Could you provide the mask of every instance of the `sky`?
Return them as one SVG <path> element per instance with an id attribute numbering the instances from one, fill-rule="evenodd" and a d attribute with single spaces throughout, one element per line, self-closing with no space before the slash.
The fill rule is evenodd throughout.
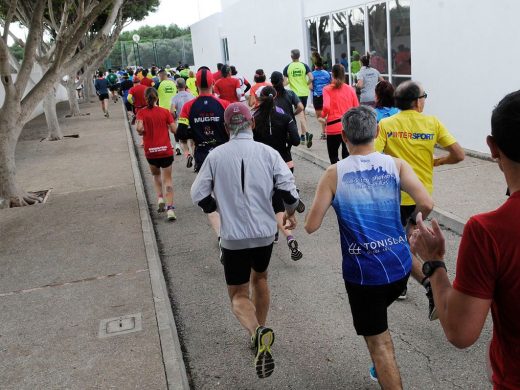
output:
<path id="1" fill-rule="evenodd" d="M 124 30 L 130 31 L 146 25 L 152 26 L 159 25 L 165 25 L 176 24 L 181 27 L 187 27 L 201 19 L 202 19 L 221 10 L 221 4 L 220 0 L 161 0 L 157 12 L 148 15 L 144 20 L 137 22 L 133 22 Z"/>

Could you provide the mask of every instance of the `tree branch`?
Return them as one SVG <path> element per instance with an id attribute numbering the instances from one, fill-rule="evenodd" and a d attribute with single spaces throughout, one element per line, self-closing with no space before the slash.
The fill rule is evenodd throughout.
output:
<path id="1" fill-rule="evenodd" d="M 4 29 L 2 36 L 2 39 L 6 42 L 7 38 L 9 32 L 10 24 L 12 21 L 16 8 L 17 4 L 17 0 L 11 0 L 7 14 L 5 18 Z"/>
<path id="2" fill-rule="evenodd" d="M 34 57 L 40 41 L 42 38 L 42 22 L 45 5 L 45 0 L 36 0 L 36 6 L 33 12 L 29 29 L 29 34 L 26 43 L 24 57 L 15 85 L 21 96 L 23 94 L 27 85 L 34 63 Z"/>

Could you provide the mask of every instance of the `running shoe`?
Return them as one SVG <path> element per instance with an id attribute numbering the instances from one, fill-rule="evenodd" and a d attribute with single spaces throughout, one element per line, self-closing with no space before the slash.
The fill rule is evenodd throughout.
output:
<path id="1" fill-rule="evenodd" d="M 132 116 L 131 125 L 135 125 L 136 121 L 136 116 L 134 115 Z"/>
<path id="2" fill-rule="evenodd" d="M 176 155 L 179 156 L 183 153 L 182 152 L 181 149 L 179 145 L 176 145 L 175 151 L 176 149 Z"/>
<path id="3" fill-rule="evenodd" d="M 306 144 L 307 148 L 311 148 L 313 144 L 312 142 L 313 136 L 313 134 L 311 133 L 306 133 Z"/>
<path id="4" fill-rule="evenodd" d="M 274 243 L 277 244 L 279 240 L 279 232 L 276 232 L 275 235 L 274 239 Z"/>
<path id="5" fill-rule="evenodd" d="M 438 315 L 436 311 L 435 302 L 434 303 L 433 293 L 430 282 L 426 281 L 424 285 L 424 286 L 426 290 L 426 295 L 428 299 L 429 305 L 429 312 L 428 317 L 430 321 L 433 321 L 438 319 Z"/>
<path id="6" fill-rule="evenodd" d="M 403 291 L 401 293 L 398 298 L 399 300 L 403 300 L 407 298 L 407 287 L 405 287 Z"/>
<path id="7" fill-rule="evenodd" d="M 298 242 L 293 238 L 292 238 L 287 241 L 287 244 L 291 252 L 291 258 L 293 261 L 297 261 L 301 259 L 303 256 L 302 252 L 298 249 Z"/>
<path id="8" fill-rule="evenodd" d="M 376 382 L 378 382 L 378 378 L 376 370 L 374 365 L 372 365 L 369 370 L 370 379 Z"/>
<path id="9" fill-rule="evenodd" d="M 164 198 L 160 197 L 158 199 L 157 205 L 158 203 L 158 207 L 157 211 L 160 213 L 165 211 L 166 205 Z"/>
<path id="10" fill-rule="evenodd" d="M 187 156 L 187 161 L 186 166 L 187 168 L 191 168 L 193 165 L 193 158 L 190 153 L 190 155 Z"/>
<path id="11" fill-rule="evenodd" d="M 322 133 L 320 137 L 320 140 L 326 140 L 326 134 L 324 133 Z"/>
<path id="12" fill-rule="evenodd" d="M 176 216 L 173 208 L 168 208 L 167 213 L 167 220 L 170 221 L 174 221 L 176 220 Z"/>
<path id="13" fill-rule="evenodd" d="M 305 135 L 301 135 L 300 138 L 300 144 L 305 144 L 306 139 Z"/>
<path id="14" fill-rule="evenodd" d="M 254 365 L 256 369 L 257 376 L 260 378 L 267 378 L 273 373 L 275 366 L 274 360 L 271 351 L 271 346 L 273 345 L 275 336 L 272 329 L 260 326 L 255 331 L 255 337 L 254 341 L 255 345 L 255 352 Z"/>
<path id="15" fill-rule="evenodd" d="M 299 213 L 303 213 L 305 210 L 305 205 L 300 199 L 297 207 L 296 210 Z"/>

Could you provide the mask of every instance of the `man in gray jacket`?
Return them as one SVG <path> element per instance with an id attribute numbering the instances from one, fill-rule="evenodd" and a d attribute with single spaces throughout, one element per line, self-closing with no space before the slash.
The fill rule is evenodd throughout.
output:
<path id="1" fill-rule="evenodd" d="M 277 224 L 271 201 L 274 191 L 279 191 L 284 201 L 285 209 L 284 222 L 289 229 L 294 229 L 296 222 L 294 214 L 299 202 L 293 175 L 277 151 L 266 145 L 254 141 L 252 130 L 253 120 L 249 110 L 243 103 L 233 103 L 225 111 L 224 117 L 226 128 L 230 135 L 230 141 L 214 149 L 205 160 L 191 188 L 191 196 L 194 204 L 199 205 L 205 213 L 219 212 L 221 220 L 221 243 L 225 276 L 233 312 L 243 327 L 247 329 L 251 337 L 251 346 L 256 349 L 254 362 L 257 374 L 261 379 L 270 376 L 274 369 L 274 361 L 271 352 L 271 346 L 274 341 L 274 334 L 272 329 L 265 327 L 269 306 L 270 294 L 267 282 L 267 270 L 272 252 L 274 237 L 277 230 Z M 250 278 L 252 290 L 252 299 L 250 295 Z"/>

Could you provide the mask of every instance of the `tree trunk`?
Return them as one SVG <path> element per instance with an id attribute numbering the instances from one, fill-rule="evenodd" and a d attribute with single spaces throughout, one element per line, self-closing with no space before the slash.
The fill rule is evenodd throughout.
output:
<path id="1" fill-rule="evenodd" d="M 87 69 L 83 76 L 84 93 L 85 101 L 89 101 L 90 98 L 96 96 L 94 91 L 93 84 L 92 79 L 93 81 L 93 72 L 89 69 Z"/>
<path id="2" fill-rule="evenodd" d="M 70 108 L 69 115 L 73 117 L 81 115 L 77 95 L 75 79 L 75 74 L 71 74 L 68 79 L 65 86 L 66 87 L 69 105 Z"/>
<path id="3" fill-rule="evenodd" d="M 53 87 L 43 100 L 43 106 L 48 129 L 48 135 L 47 140 L 54 141 L 63 139 L 63 135 L 60 128 L 58 120 L 56 108 L 56 104 L 55 87 Z"/>
<path id="4" fill-rule="evenodd" d="M 41 199 L 27 194 L 19 188 L 16 182 L 15 150 L 18 137 L 21 132 L 23 126 L 19 121 L 13 120 L 6 120 L 3 118 L 0 121 L 0 209 L 5 208 L 23 206 L 43 201 Z M 14 112 L 10 112 L 4 109 L 0 111 L 2 117 L 8 118 L 16 118 L 18 115 Z"/>

